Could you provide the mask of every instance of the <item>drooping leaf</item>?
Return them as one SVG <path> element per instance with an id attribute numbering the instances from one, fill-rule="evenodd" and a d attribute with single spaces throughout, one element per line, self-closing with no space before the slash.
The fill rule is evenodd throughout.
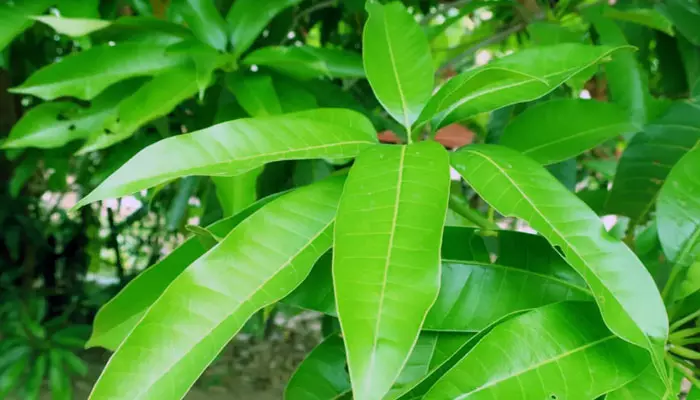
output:
<path id="1" fill-rule="evenodd" d="M 33 360 L 32 365 L 24 385 L 24 395 L 26 400 L 34 400 L 38 399 L 47 368 L 48 360 L 46 354 L 40 354 Z"/>
<path id="2" fill-rule="evenodd" d="M 440 246 L 449 190 L 449 166 L 446 152 L 437 142 L 422 142 L 414 145 L 402 146 L 379 145 L 361 153 L 350 172 L 339 208 L 335 233 L 333 275 L 338 313 L 348 352 L 349 369 L 355 395 L 359 399 L 378 399 L 387 393 L 398 376 L 416 341 L 426 313 L 435 300 L 439 289 L 440 269 Z"/>
<path id="3" fill-rule="evenodd" d="M 43 103 L 29 110 L 13 127 L 8 138 L 3 144 L 2 148 L 19 148 L 28 147 L 49 148 L 60 147 L 71 141 L 83 139 L 103 133 L 105 123 L 111 115 L 116 114 L 116 108 L 120 101 L 137 89 L 142 82 L 138 79 L 128 81 L 111 87 L 107 89 L 94 99 L 89 108 L 82 108 L 76 104 L 69 102 L 49 102 Z"/>
<path id="4" fill-rule="evenodd" d="M 181 398 L 203 371 L 250 316 L 259 310 L 281 299 L 299 285 L 309 272 L 313 264 L 332 244 L 332 226 L 344 181 L 342 178 L 334 178 L 293 191 L 271 202 L 245 220 L 227 235 L 223 241 L 199 258 L 172 282 L 153 304 L 109 361 L 93 390 L 91 399 L 136 398 Z"/>
<path id="5" fill-rule="evenodd" d="M 237 0 L 232 5 L 227 15 L 226 19 L 230 28 L 230 40 L 232 44 L 234 53 L 239 56 L 246 51 L 253 43 L 263 30 L 274 17 L 282 11 L 287 8 L 297 4 L 302 0 L 267 0 L 261 9 L 259 0 Z"/>
<path id="6" fill-rule="evenodd" d="M 223 17 L 216 8 L 215 2 L 208 0 L 173 0 L 170 6 L 176 12 L 181 15 L 188 26 L 193 32 L 196 37 L 203 42 L 220 51 L 226 51 L 228 42 L 228 27 Z"/>
<path id="7" fill-rule="evenodd" d="M 606 204 L 607 212 L 626 216 L 634 220 L 641 221 L 649 212 L 662 185 L 674 164 L 700 140 L 700 105 L 689 102 L 676 102 L 662 116 L 646 126 L 643 131 L 634 136 L 621 157 L 610 194 Z"/>
<path id="8" fill-rule="evenodd" d="M 126 43 L 121 43 L 114 46 L 105 45 L 97 46 L 79 53 L 75 53 L 56 63 L 45 66 L 32 75 L 21 85 L 9 90 L 13 93 L 30 94 L 46 100 L 50 100 L 64 96 L 70 96 L 85 100 L 90 100 L 114 83 L 133 77 L 154 75 L 185 62 L 186 58 L 181 55 L 165 53 L 165 48 L 156 44 Z"/>
<path id="9" fill-rule="evenodd" d="M 673 36 L 673 24 L 665 15 L 654 9 L 650 8 L 638 8 L 621 10 L 613 7 L 607 7 L 603 13 L 603 17 L 624 22 L 630 22 L 658 30 L 667 34 Z"/>
<path id="10" fill-rule="evenodd" d="M 60 16 L 46 15 L 36 16 L 31 18 L 49 26 L 58 33 L 72 37 L 80 37 L 105 28 L 111 25 L 111 21 L 98 19 L 76 18 L 68 18 Z"/>
<path id="11" fill-rule="evenodd" d="M 676 29 L 687 39 L 696 46 L 700 46 L 700 5 L 690 0 L 668 0 L 661 5 L 662 9 L 673 22 Z"/>
<path id="12" fill-rule="evenodd" d="M 250 116 L 257 117 L 282 114 L 282 110 L 279 98 L 273 84 L 272 78 L 268 75 L 260 73 L 244 74 L 228 74 L 226 77 L 226 87 L 235 95 L 236 99 L 241 106 Z"/>
<path id="13" fill-rule="evenodd" d="M 337 49 L 321 48 L 306 46 L 278 47 L 264 47 L 254 51 L 243 60 L 243 64 L 265 66 L 299 79 L 310 79 L 320 77 L 345 78 L 364 78 L 364 71 L 361 58 L 359 54 Z"/>
<path id="14" fill-rule="evenodd" d="M 263 118 L 240 119 L 223 123 L 189 134 L 170 137 L 145 148 L 103 182 L 92 192 L 78 203 L 77 207 L 102 199 L 130 194 L 186 175 L 233 176 L 273 161 L 316 158 L 344 158 L 356 156 L 362 149 L 376 142 L 376 135 L 370 122 L 362 115 L 353 111 L 337 109 L 319 109 L 315 110 Z M 173 162 L 173 155 L 177 155 L 177 162 Z"/>
<path id="15" fill-rule="evenodd" d="M 633 123 L 626 112 L 614 104 L 580 99 L 563 99 L 545 102 L 530 107 L 510 122 L 498 143 L 519 151 L 544 165 L 560 162 L 576 156 L 594 147 L 607 140 L 626 133 L 633 133 L 642 128 Z"/>
<path id="16" fill-rule="evenodd" d="M 472 145 L 452 155 L 452 165 L 480 195 L 487 202 L 503 215 L 521 218 L 527 222 L 553 245 L 559 247 L 567 262 L 584 278 L 597 302 L 607 326 L 617 335 L 650 351 L 655 365 L 660 374 L 665 373 L 663 357 L 664 348 L 668 333 L 668 320 L 663 303 L 653 280 L 642 264 L 628 247 L 608 234 L 598 216 L 579 199 L 560 184 L 541 166 L 534 161 L 508 148 L 492 145 Z"/>
<path id="17" fill-rule="evenodd" d="M 0 51 L 4 50 L 13 40 L 16 36 L 20 34 L 35 22 L 29 16 L 40 14 L 52 4 L 53 0 L 17 0 L 12 2 L 3 2 L 0 6 Z"/>
<path id="18" fill-rule="evenodd" d="M 310 353 L 298 367 L 287 384 L 284 395 L 285 400 L 323 400 L 340 399 L 350 394 L 351 386 L 349 376 L 345 369 L 345 351 L 343 341 L 338 335 L 333 335 L 327 338 Z"/>
<path id="19" fill-rule="evenodd" d="M 141 319 L 149 307 L 157 300 L 176 277 L 209 249 L 202 246 L 197 237 L 191 237 L 160 261 L 146 270 L 134 279 L 121 291 L 101 308 L 96 315 L 91 336 L 86 344 L 87 348 L 99 346 L 114 351 Z M 262 207 L 279 196 L 273 195 L 260 200 L 235 216 L 221 220 L 207 227 L 206 230 L 219 237 L 225 237 L 233 228 Z"/>
<path id="20" fill-rule="evenodd" d="M 104 134 L 95 136 L 86 142 L 79 152 L 81 154 L 109 147 L 130 137 L 143 125 L 153 120 L 168 114 L 180 103 L 186 99 L 194 96 L 198 90 L 198 86 L 195 76 L 195 71 L 191 68 L 176 68 L 159 75 L 144 84 L 132 94 L 119 103 L 113 119 L 106 124 Z"/>
<path id="21" fill-rule="evenodd" d="M 442 377 L 425 396 L 425 400 L 446 399 L 516 398 L 523 399 L 594 399 L 631 381 L 648 365 L 648 359 L 641 350 L 610 333 L 592 303 L 574 303 L 553 304 L 524 314 L 496 326 L 453 368 Z"/>
<path id="22" fill-rule="evenodd" d="M 430 100 L 422 112 L 417 125 L 421 125 L 430 121 L 433 130 L 458 121 L 464 120 L 476 114 L 494 110 L 512 104 L 533 100 L 545 95 L 583 70 L 609 59 L 611 55 L 624 47 L 593 46 L 574 43 L 565 43 L 557 45 L 537 47 L 523 50 L 478 68 L 467 71 L 449 80 Z"/>
<path id="23" fill-rule="evenodd" d="M 367 77 L 378 100 L 392 117 L 400 123 L 410 132 L 411 126 L 417 119 L 423 107 L 432 93 L 434 82 L 434 72 L 429 43 L 423 31 L 414 18 L 399 1 L 386 5 L 370 2 L 367 6 L 369 14 L 363 33 L 363 62 Z"/>

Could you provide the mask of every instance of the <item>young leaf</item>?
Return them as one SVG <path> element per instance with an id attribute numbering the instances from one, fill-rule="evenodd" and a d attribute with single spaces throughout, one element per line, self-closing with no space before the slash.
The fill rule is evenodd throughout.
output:
<path id="1" fill-rule="evenodd" d="M 674 164 L 700 140 L 700 105 L 690 102 L 677 102 L 670 107 L 665 114 L 645 127 L 643 131 L 634 136 L 621 157 L 610 194 L 606 204 L 607 212 L 627 216 L 636 221 L 642 221 L 651 209 L 657 194 Z"/>
<path id="2" fill-rule="evenodd" d="M 112 299 L 100 308 L 95 318 L 92 334 L 85 347 L 89 348 L 98 346 L 114 351 L 123 341 L 142 318 L 146 311 L 162 294 L 169 285 L 192 263 L 205 253 L 210 248 L 202 246 L 198 237 L 191 237 L 160 261 L 143 272 L 134 279 Z M 221 220 L 207 227 L 206 230 L 219 237 L 225 237 L 233 228 L 262 207 L 280 195 L 273 195 L 260 200 L 235 216 Z"/>
<path id="3" fill-rule="evenodd" d="M 269 0 L 265 1 L 265 6 L 261 8 L 259 0 L 236 0 L 231 7 L 227 15 L 226 19 L 230 28 L 230 40 L 233 46 L 233 50 L 236 55 L 240 55 L 246 51 L 253 43 L 263 30 L 275 16 L 285 9 L 298 4 L 302 0 Z"/>
<path id="4" fill-rule="evenodd" d="M 109 147 L 132 136 L 139 127 L 153 120 L 168 114 L 180 103 L 186 99 L 194 96 L 199 89 L 195 77 L 195 71 L 191 68 L 176 68 L 169 71 L 162 73 L 140 87 L 132 94 L 121 102 L 117 108 L 115 118 L 107 123 L 104 133 L 93 137 L 77 152 L 81 154 Z"/>
<path id="5" fill-rule="evenodd" d="M 284 400 L 322 400 L 341 399 L 346 395 L 349 400 L 351 388 L 350 380 L 345 368 L 345 351 L 343 341 L 338 335 L 332 335 L 319 344 L 302 362 L 291 377 L 285 389 Z"/>
<path id="6" fill-rule="evenodd" d="M 668 259 L 675 264 L 672 270 L 668 285 L 681 283 L 689 271 L 690 265 L 700 259 L 700 146 L 696 146 L 679 160 L 677 164 L 673 167 L 659 193 L 657 204 L 656 218 L 659 236 L 664 253 Z M 683 297 L 687 296 L 697 289 L 697 283 L 691 283 L 685 290 L 681 290 L 677 295 Z M 675 290 L 673 286 L 667 290 Z M 696 275 L 691 277 L 697 279 Z M 679 283 L 678 278 L 682 278 Z"/>
<path id="7" fill-rule="evenodd" d="M 17 0 L 12 2 L 3 2 L 0 6 L 0 51 L 4 50 L 13 40 L 16 36 L 20 34 L 35 22 L 29 16 L 40 14 L 54 2 L 51 0 Z"/>
<path id="8" fill-rule="evenodd" d="M 541 103 L 527 109 L 516 117 L 506 128 L 498 143 L 519 151 L 544 165 L 560 162 L 576 156 L 598 145 L 607 140 L 626 133 L 634 133 L 642 127 L 632 123 L 631 119 L 626 112 L 614 104 L 580 99 L 562 99 Z"/>
<path id="9" fill-rule="evenodd" d="M 419 126 L 432 120 L 433 130 L 455 122 L 461 121 L 479 113 L 491 111 L 512 104 L 534 100 L 548 93 L 580 72 L 592 66 L 609 59 L 611 54 L 625 47 L 592 46 L 574 43 L 564 43 L 559 45 L 536 47 L 520 51 L 481 67 L 467 71 L 453 78 L 441 87 L 428 103 L 422 112 L 417 124 Z"/>
<path id="10" fill-rule="evenodd" d="M 642 351 L 610 333 L 601 319 L 595 307 L 589 303 L 558 303 L 529 312 L 498 325 L 477 344 L 460 362 L 440 379 L 425 396 L 425 400 L 446 399 L 518 398 L 523 399 L 594 399 L 631 381 L 648 365 L 648 359 Z"/>
<path id="11" fill-rule="evenodd" d="M 235 95 L 236 99 L 243 109 L 251 116 L 258 117 L 282 114 L 282 110 L 278 96 L 270 76 L 262 73 L 244 74 L 237 73 L 226 75 L 226 87 Z"/>
<path id="12" fill-rule="evenodd" d="M 362 149 L 376 143 L 376 136 L 372 124 L 362 115 L 353 111 L 338 109 L 318 109 L 308 111 L 264 118 L 242 119 L 223 123 L 189 134 L 167 138 L 145 148 L 103 182 L 92 192 L 78 203 L 77 207 L 102 199 L 127 195 L 186 175 L 233 176 L 273 161 L 296 159 L 323 158 L 344 158 L 356 156 Z M 177 162 L 173 162 L 173 157 L 177 157 Z"/>
<path id="13" fill-rule="evenodd" d="M 410 132 L 411 126 L 417 119 L 423 107 L 432 93 L 434 82 L 434 72 L 429 43 L 423 31 L 414 18 L 400 2 L 393 2 L 387 5 L 369 2 L 367 8 L 369 15 L 363 33 L 363 62 L 367 77 L 378 100 L 391 116 L 400 123 Z"/>
<path id="14" fill-rule="evenodd" d="M 440 247 L 449 191 L 449 165 L 446 151 L 436 142 L 422 142 L 414 145 L 402 146 L 379 145 L 360 154 L 350 172 L 338 211 L 333 258 L 333 275 L 338 314 L 346 344 L 350 374 L 356 399 L 379 399 L 388 392 L 408 359 L 428 310 L 435 300 L 439 289 L 440 269 Z"/>
<path id="15" fill-rule="evenodd" d="M 158 45 L 134 43 L 121 43 L 114 46 L 105 45 L 94 47 L 79 53 L 70 55 L 58 63 L 47 65 L 33 74 L 20 86 L 10 89 L 12 93 L 30 94 L 46 100 L 50 100 L 64 96 L 70 96 L 85 100 L 92 99 L 109 86 L 115 83 L 132 77 L 156 75 L 165 70 L 184 63 L 187 59 L 183 55 L 173 54 L 167 54 L 164 47 Z"/>
<path id="16" fill-rule="evenodd" d="M 596 300 L 606 324 L 619 337 L 650 350 L 655 365 L 660 374 L 665 374 L 663 357 L 665 344 L 668 334 L 668 320 L 665 308 L 654 282 L 642 264 L 626 245 L 610 237 L 598 216 L 579 199 L 560 184 L 541 166 L 534 161 L 508 148 L 492 145 L 473 145 L 452 154 L 452 165 L 479 194 L 482 198 L 503 215 L 521 218 L 527 222 L 553 245 L 561 249 L 566 260 L 585 280 Z"/>
<path id="17" fill-rule="evenodd" d="M 173 0 L 171 6 L 174 11 L 179 13 L 197 38 L 203 42 L 220 51 L 226 51 L 228 42 L 228 26 L 217 9 L 215 3 L 209 0 Z"/>
<path id="18" fill-rule="evenodd" d="M 181 398 L 231 338 L 255 312 L 281 299 L 299 285 L 309 272 L 313 264 L 332 244 L 332 226 L 343 185 L 343 179 L 334 178 L 293 191 L 271 202 L 238 225 L 223 241 L 199 258 L 174 280 L 153 304 L 109 361 L 93 390 L 90 399 L 137 398 Z"/>
<path id="19" fill-rule="evenodd" d="M 357 54 L 339 49 L 321 48 L 306 46 L 278 47 L 264 47 L 250 53 L 242 62 L 246 65 L 256 65 L 269 67 L 292 77 L 305 80 L 319 77 L 342 78 L 365 78 L 361 57 Z"/>

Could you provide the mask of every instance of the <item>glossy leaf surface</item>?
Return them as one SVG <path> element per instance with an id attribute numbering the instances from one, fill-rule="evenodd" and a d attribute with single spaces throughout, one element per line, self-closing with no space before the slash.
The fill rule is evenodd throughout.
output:
<path id="1" fill-rule="evenodd" d="M 633 123 L 626 112 L 614 104 L 580 99 L 567 99 L 546 102 L 530 107 L 516 117 L 506 128 L 498 143 L 519 151 L 544 165 L 560 162 L 576 156 L 594 147 L 607 140 L 626 133 L 633 133 L 642 128 Z"/>
<path id="2" fill-rule="evenodd" d="M 523 50 L 509 56 L 497 60 L 485 66 L 466 71 L 446 82 L 430 100 L 421 114 L 418 126 L 432 120 L 433 129 L 466 119 L 478 113 L 490 111 L 509 105 L 536 99 L 548 93 L 578 73 L 609 58 L 618 48 L 603 46 L 593 46 L 571 43 L 538 47 Z"/>
<path id="3" fill-rule="evenodd" d="M 309 79 L 319 77 L 346 78 L 365 78 L 361 56 L 357 54 L 343 50 L 305 46 L 295 46 L 293 47 L 264 47 L 254 51 L 242 61 L 247 65 L 262 65 L 299 79 Z"/>
<path id="4" fill-rule="evenodd" d="M 370 2 L 367 6 L 369 14 L 363 33 L 363 62 L 367 77 L 375 94 L 379 101 L 392 117 L 410 131 L 411 125 L 415 122 L 433 90 L 434 78 L 433 62 L 431 57 L 429 43 L 422 29 L 412 16 L 400 2 L 393 2 L 387 5 Z"/>
<path id="5" fill-rule="evenodd" d="M 233 50 L 235 54 L 239 55 L 243 53 L 248 49 L 270 21 L 278 14 L 285 9 L 294 5 L 298 4 L 301 0 L 267 0 L 262 8 L 258 0 L 238 0 L 233 3 L 227 15 L 226 19 L 230 27 L 230 40 L 233 46 Z"/>
<path id="6" fill-rule="evenodd" d="M 414 145 L 402 146 L 379 145 L 362 153 L 350 171 L 339 209 L 335 233 L 333 276 L 339 317 L 348 352 L 349 369 L 353 384 L 356 399 L 378 399 L 386 394 L 400 373 L 414 345 L 428 310 L 435 300 L 439 289 L 440 269 L 440 247 L 449 191 L 449 165 L 446 151 L 437 142 L 422 142 Z"/>
<path id="7" fill-rule="evenodd" d="M 282 110 L 279 98 L 275 90 L 272 79 L 269 75 L 258 73 L 253 74 L 229 74 L 226 78 L 226 83 L 227 87 L 236 97 L 236 99 L 242 108 L 250 115 L 256 117 L 282 114 Z"/>
<path id="8" fill-rule="evenodd" d="M 203 42 L 220 51 L 226 51 L 228 42 L 228 27 L 226 23 L 216 7 L 215 3 L 209 0 L 173 0 L 170 6 L 178 13 L 182 16 L 187 25 L 193 32 L 196 37 Z"/>
<path id="9" fill-rule="evenodd" d="M 503 215 L 521 218 L 527 222 L 553 245 L 560 248 L 566 260 L 585 280 L 594 296 L 608 327 L 617 335 L 650 351 L 657 370 L 664 371 L 663 354 L 668 332 L 668 320 L 664 306 L 655 284 L 643 265 L 626 245 L 610 236 L 598 216 L 579 199 L 560 184 L 542 167 L 532 160 L 508 148 L 490 145 L 474 145 L 461 150 L 452 155 L 452 165 L 480 195 L 487 202 Z"/>
<path id="10" fill-rule="evenodd" d="M 174 280 L 149 309 L 110 360 L 93 390 L 90 399 L 137 398 L 181 398 L 230 339 L 237 333 L 249 317 L 260 309 L 279 300 L 290 292 L 306 277 L 314 263 L 332 244 L 332 226 L 344 179 L 335 178 L 293 191 L 269 203 L 240 224 L 216 246 L 199 258 Z M 265 241 L 254 240 L 264 235 Z"/>
<path id="11" fill-rule="evenodd" d="M 344 158 L 356 156 L 362 149 L 376 142 L 376 135 L 370 122 L 362 115 L 353 111 L 336 109 L 319 109 L 315 110 L 263 118 L 240 119 L 219 124 L 193 133 L 167 138 L 145 148 L 104 181 L 91 193 L 79 202 L 78 207 L 105 198 L 122 196 L 166 182 L 179 177 L 191 175 L 234 176 L 273 161 L 316 158 Z M 174 163 L 170 154 L 178 154 L 178 160 Z"/>
<path id="12" fill-rule="evenodd" d="M 19 0 L 17 1 L 0 3 L 0 51 L 4 50 L 13 40 L 16 36 L 20 34 L 35 22 L 29 16 L 40 14 L 54 2 L 47 0 Z"/>
<path id="13" fill-rule="evenodd" d="M 47 15 L 45 16 L 34 16 L 33 19 L 49 26 L 58 33 L 73 37 L 80 37 L 105 28 L 111 25 L 111 21 L 97 19 L 77 18 L 67 18 L 59 16 L 53 16 Z"/>
<path id="14" fill-rule="evenodd" d="M 57 63 L 45 66 L 33 74 L 21 85 L 10 90 L 13 93 L 30 94 L 48 101 L 63 96 L 70 96 L 85 100 L 90 100 L 112 84 L 132 77 L 155 75 L 165 70 L 184 63 L 186 59 L 183 55 L 173 54 L 167 54 L 164 48 L 156 44 L 124 43 L 113 46 L 106 45 L 98 46 L 70 56 Z"/>
<path id="15" fill-rule="evenodd" d="M 91 336 L 86 345 L 87 348 L 99 346 L 114 351 L 142 318 L 146 311 L 162 294 L 169 285 L 191 264 L 204 254 L 210 248 L 203 246 L 197 237 L 191 237 L 157 263 L 150 267 L 135 278 L 123 289 L 100 309 L 96 315 Z M 280 196 L 274 195 L 262 199 L 233 217 L 223 219 L 207 227 L 206 230 L 217 237 L 225 237 L 235 227 L 245 219 L 265 205 Z"/>
<path id="16" fill-rule="evenodd" d="M 338 335 L 332 335 L 319 344 L 302 362 L 291 377 L 286 387 L 284 395 L 284 400 L 324 400 L 339 399 L 346 395 L 349 396 L 351 389 L 349 376 L 345 369 L 345 351 L 343 341 Z"/>
<path id="17" fill-rule="evenodd" d="M 665 114 L 646 126 L 643 131 L 634 136 L 621 157 L 610 194 L 606 204 L 607 212 L 627 216 L 634 220 L 641 220 L 648 214 L 663 183 L 674 164 L 700 140 L 700 105 L 690 102 L 677 102 L 668 109 Z"/>
<path id="18" fill-rule="evenodd" d="M 444 399 L 491 399 L 495 398 L 540 399 L 593 399 L 633 380 L 648 364 L 648 358 L 641 350 L 610 333 L 592 303 L 557 303 L 532 311 L 507 321 L 495 327 L 452 369 L 443 376 L 426 395 L 425 400 Z"/>

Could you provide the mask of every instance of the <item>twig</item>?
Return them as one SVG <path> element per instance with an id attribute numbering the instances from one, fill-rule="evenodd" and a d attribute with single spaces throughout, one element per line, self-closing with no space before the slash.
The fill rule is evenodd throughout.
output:
<path id="1" fill-rule="evenodd" d="M 449 205 L 451 209 L 483 229 L 492 230 L 497 230 L 500 228 L 494 222 L 490 221 L 478 212 L 470 207 L 469 206 L 464 198 L 451 192 L 449 199 Z"/>

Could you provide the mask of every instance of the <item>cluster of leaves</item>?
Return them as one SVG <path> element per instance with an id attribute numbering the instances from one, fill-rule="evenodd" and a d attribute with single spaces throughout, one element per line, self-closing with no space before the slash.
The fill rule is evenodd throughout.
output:
<path id="1" fill-rule="evenodd" d="M 164 138 L 139 151 L 79 202 L 77 206 L 149 190 L 154 194 L 177 178 L 185 201 L 197 192 L 196 177 L 211 176 L 223 219 L 189 228 L 195 235 L 132 281 L 98 313 L 89 345 L 116 350 L 91 393 L 93 398 L 180 398 L 252 315 L 279 302 L 335 316 L 341 326 L 310 354 L 288 383 L 286 398 L 426 399 L 467 398 L 581 399 L 672 398 L 678 394 L 682 376 L 697 384 L 700 302 L 700 179 L 700 105 L 696 100 L 700 86 L 700 6 L 687 0 L 669 0 L 656 6 L 569 1 L 554 4 L 479 2 L 409 11 L 402 3 L 366 3 L 367 19 L 359 6 L 318 2 L 282 22 L 281 36 L 274 18 L 296 8 L 299 1 L 270 1 L 269 13 L 260 13 L 258 1 L 236 0 L 225 15 L 214 1 L 181 0 L 162 10 L 134 1 L 134 9 L 165 18 L 127 17 L 111 20 L 41 16 L 36 19 L 75 39 L 85 49 L 39 70 L 11 91 L 50 100 L 71 97 L 91 103 L 88 107 L 64 100 L 43 102 L 24 115 L 3 144 L 4 148 L 57 147 L 80 138 L 79 154 L 114 149 L 165 118 Z M 292 190 L 259 199 L 270 167 L 299 159 Z M 463 122 L 479 133 L 478 142 L 450 154 L 435 139 L 438 129 Z M 194 111 L 203 119 L 178 126 L 187 133 L 170 136 L 170 115 Z M 378 144 L 377 128 L 391 128 L 404 144 Z M 478 23 L 476 38 L 451 32 L 467 20 Z M 302 19 L 314 22 L 295 46 L 277 46 L 296 37 Z M 527 224 L 537 235 L 501 229 L 516 219 Z M 601 215 L 620 215 L 618 227 L 606 231 Z M 315 24 L 313 7 L 336 11 Z M 13 3 L 5 6 L 23 16 L 39 12 Z M 445 225 L 451 211 L 462 214 L 461 226 Z M 484 64 L 475 50 L 487 48 L 496 59 Z M 362 27 L 361 55 L 352 49 L 360 43 L 352 19 Z M 450 167 L 460 175 L 466 187 L 451 181 Z M 20 32 L 29 23 L 26 17 L 10 25 Z M 436 54 L 439 44 L 448 43 L 446 54 Z M 347 95 L 358 87 L 361 102 Z M 509 51 L 492 50 L 504 40 Z"/>

